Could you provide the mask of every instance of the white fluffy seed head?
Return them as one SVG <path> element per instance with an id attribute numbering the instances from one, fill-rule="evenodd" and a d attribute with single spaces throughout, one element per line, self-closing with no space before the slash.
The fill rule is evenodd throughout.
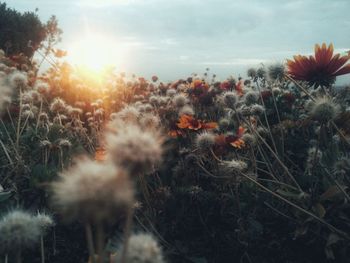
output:
<path id="1" fill-rule="evenodd" d="M 339 105 L 336 104 L 331 98 L 327 97 L 320 97 L 322 98 L 317 98 L 311 107 L 310 114 L 311 118 L 320 122 L 324 123 L 329 121 L 335 118 L 339 112 L 340 110 Z"/>
<path id="2" fill-rule="evenodd" d="M 234 109 L 239 99 L 239 98 L 236 92 L 230 91 L 224 92 L 222 96 L 224 104 L 228 107 Z"/>
<path id="3" fill-rule="evenodd" d="M 115 132 L 110 132 L 107 136 L 107 150 L 109 159 L 119 166 L 124 168 L 131 172 L 131 174 L 139 173 L 148 173 L 153 170 L 153 167 L 157 164 L 159 164 L 162 158 L 162 138 L 156 131 L 146 130 L 142 130 L 138 125 L 121 125 L 115 122 L 114 126 Z"/>
<path id="4" fill-rule="evenodd" d="M 149 130 L 157 130 L 155 129 L 159 128 L 160 122 L 160 120 L 158 116 L 153 114 L 147 113 L 149 114 L 144 114 L 140 119 L 140 121 L 139 121 L 142 128 Z"/>
<path id="5" fill-rule="evenodd" d="M 26 74 L 22 72 L 18 71 L 16 71 L 12 73 L 9 78 L 10 84 L 13 87 L 17 89 L 25 89 L 27 87 L 28 79 Z"/>
<path id="6" fill-rule="evenodd" d="M 138 122 L 138 118 L 140 117 L 140 112 L 136 107 L 128 106 L 127 106 L 117 113 L 119 119 L 125 122 L 126 123 L 134 123 L 134 124 Z"/>
<path id="7" fill-rule="evenodd" d="M 65 101 L 60 98 L 59 99 L 58 97 L 54 99 L 50 106 L 50 111 L 56 113 L 60 113 L 66 110 L 67 106 L 65 102 Z"/>
<path id="8" fill-rule="evenodd" d="M 265 109 L 262 105 L 256 104 L 255 104 L 251 106 L 250 110 L 251 114 L 256 115 L 260 115 L 264 113 Z"/>
<path id="9" fill-rule="evenodd" d="M 245 133 L 244 135 L 243 133 L 242 139 L 245 143 L 252 146 L 256 144 L 256 139 L 254 135 L 253 137 L 253 135 L 249 133 Z"/>
<path id="10" fill-rule="evenodd" d="M 36 216 L 36 220 L 37 220 L 42 232 L 42 234 L 44 234 L 48 231 L 50 227 L 54 226 L 55 223 L 54 222 L 53 217 L 48 214 L 44 213 L 40 213 L 38 212 Z"/>
<path id="11" fill-rule="evenodd" d="M 198 134 L 195 139 L 195 144 L 198 149 L 202 152 L 206 152 L 210 150 L 215 144 L 215 135 L 212 133 L 208 132 L 204 132 Z"/>
<path id="12" fill-rule="evenodd" d="M 30 248 L 37 244 L 39 240 L 42 233 L 39 222 L 35 217 L 28 213 L 18 210 L 14 210 L 5 215 L 0 221 L 0 250 L 4 252 L 9 253 L 18 251 L 22 249 Z"/>
<path id="13" fill-rule="evenodd" d="M 179 116 L 186 115 L 194 115 L 194 109 L 191 107 L 187 105 L 179 109 Z"/>
<path id="14" fill-rule="evenodd" d="M 247 92 L 246 92 L 244 96 L 244 102 L 248 105 L 250 105 L 257 102 L 259 99 L 259 93 L 255 91 L 251 90 Z"/>
<path id="15" fill-rule="evenodd" d="M 166 96 L 171 97 L 175 96 L 176 94 L 176 90 L 171 88 L 167 90 L 166 95 Z"/>
<path id="16" fill-rule="evenodd" d="M 186 105 L 188 101 L 186 96 L 182 94 L 178 94 L 173 97 L 173 102 L 176 107 L 180 108 Z"/>
<path id="17" fill-rule="evenodd" d="M 98 222 L 113 223 L 117 217 L 123 214 L 126 208 L 130 207 L 133 202 L 133 189 L 127 174 L 121 169 L 110 163 L 99 163 L 86 158 L 78 161 L 76 165 L 73 166 L 59 175 L 60 180 L 53 184 L 53 202 L 59 211 L 64 215 L 67 220 L 72 220 L 79 219 L 85 222 Z"/>
<path id="18" fill-rule="evenodd" d="M 124 262 L 131 263 L 164 263 L 165 261 L 163 255 L 162 250 L 157 241 L 151 235 L 147 234 L 133 234 L 128 241 L 128 247 L 126 255 L 126 261 Z M 123 245 L 121 245 L 118 250 L 116 259 L 115 263 L 120 262 L 123 249 Z"/>

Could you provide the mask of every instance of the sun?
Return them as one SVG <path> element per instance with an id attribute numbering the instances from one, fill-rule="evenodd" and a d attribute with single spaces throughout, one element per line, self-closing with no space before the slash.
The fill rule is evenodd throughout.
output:
<path id="1" fill-rule="evenodd" d="M 123 62 L 126 51 L 122 47 L 117 40 L 110 36 L 106 35 L 101 35 L 97 33 L 90 33 L 84 36 L 78 37 L 76 41 L 73 41 L 70 45 L 68 49 L 68 54 L 67 59 L 72 65 L 92 71 L 99 72 L 103 70 L 108 67 L 114 67 L 118 68 L 122 67 Z"/>

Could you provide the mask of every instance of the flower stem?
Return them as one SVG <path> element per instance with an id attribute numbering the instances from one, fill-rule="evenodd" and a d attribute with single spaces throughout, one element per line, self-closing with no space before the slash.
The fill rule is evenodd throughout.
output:
<path id="1" fill-rule="evenodd" d="M 93 239 L 92 231 L 91 226 L 89 223 L 86 223 L 85 226 L 86 236 L 88 249 L 90 257 L 92 263 L 95 263 L 95 255 Z"/>
<path id="2" fill-rule="evenodd" d="M 42 235 L 41 234 L 40 239 L 41 255 L 41 263 L 45 263 L 45 258 L 44 243 L 44 239 Z"/>

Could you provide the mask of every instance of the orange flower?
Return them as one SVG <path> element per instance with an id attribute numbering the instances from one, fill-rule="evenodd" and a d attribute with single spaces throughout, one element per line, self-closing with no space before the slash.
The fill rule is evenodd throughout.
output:
<path id="1" fill-rule="evenodd" d="M 207 90 L 208 88 L 209 90 L 209 85 L 205 82 L 199 79 L 195 79 L 191 84 L 191 88 L 197 89 L 202 88 Z"/>
<path id="2" fill-rule="evenodd" d="M 99 162 L 102 162 L 106 160 L 106 150 L 104 148 L 100 147 L 96 149 L 95 153 L 95 157 L 94 159 Z"/>
<path id="3" fill-rule="evenodd" d="M 287 60 L 288 72 L 293 79 L 299 80 L 308 81 L 310 85 L 321 86 L 319 85 L 328 86 L 335 81 L 336 76 L 342 75 L 350 73 L 350 64 L 345 65 L 350 58 L 350 55 L 341 56 L 340 54 L 333 55 L 334 49 L 331 43 L 328 48 L 324 42 L 321 46 L 317 44 L 315 46 L 315 56 L 309 56 L 309 57 L 300 55 L 294 56 L 294 60 Z"/>
<path id="4" fill-rule="evenodd" d="M 241 96 L 243 95 L 243 86 L 244 84 L 242 80 L 239 80 L 237 84 L 235 85 L 235 89 L 238 95 Z"/>
<path id="5" fill-rule="evenodd" d="M 241 126 L 240 126 L 235 136 L 227 136 L 226 140 L 227 140 L 229 144 L 236 148 L 240 149 L 245 146 L 245 143 L 241 138 L 245 132 L 247 130 Z"/>
<path id="6" fill-rule="evenodd" d="M 245 142 L 241 139 L 238 139 L 230 143 L 233 147 L 240 149 L 245 146 Z"/>
<path id="7" fill-rule="evenodd" d="M 246 130 L 241 126 L 240 126 L 236 134 L 237 135 L 229 135 L 227 136 L 223 134 L 216 136 L 215 141 L 216 146 L 216 150 L 220 152 L 223 152 L 227 145 L 228 146 L 232 146 L 235 148 L 236 148 L 240 149 L 245 146 L 245 143 L 241 138 L 245 132 Z"/>
<path id="8" fill-rule="evenodd" d="M 181 116 L 178 123 L 177 122 L 177 127 L 181 129 L 199 130 L 200 129 L 213 129 L 217 127 L 217 123 L 216 122 L 212 122 L 206 123 L 200 120 L 195 119 L 194 117 L 190 115 L 185 114 Z"/>

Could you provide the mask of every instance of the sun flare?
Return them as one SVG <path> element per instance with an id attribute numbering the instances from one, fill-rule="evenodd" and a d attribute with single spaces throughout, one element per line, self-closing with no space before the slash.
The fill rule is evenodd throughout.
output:
<path id="1" fill-rule="evenodd" d="M 108 36 L 92 33 L 88 35 L 80 38 L 73 42 L 68 49 L 68 55 L 67 60 L 73 65 L 79 67 L 84 68 L 90 71 L 100 72 L 101 71 L 108 67 L 114 67 L 118 68 L 122 67 L 123 59 L 124 61 L 125 50 L 122 49 L 121 45 L 119 45 L 117 40 L 113 38 Z"/>

